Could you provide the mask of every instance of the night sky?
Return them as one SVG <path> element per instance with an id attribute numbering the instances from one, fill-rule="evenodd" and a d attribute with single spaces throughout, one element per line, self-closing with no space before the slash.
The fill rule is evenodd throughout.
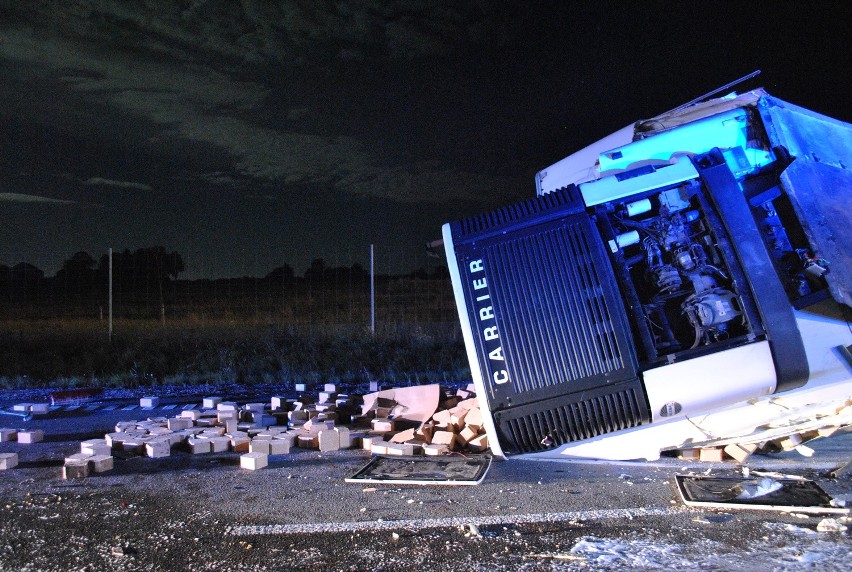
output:
<path id="1" fill-rule="evenodd" d="M 415 267 L 422 243 L 439 237 L 442 223 L 534 195 L 534 172 L 638 119 L 654 116 L 759 68 L 763 75 L 737 88 L 741 91 L 761 86 L 779 98 L 850 122 L 850 4 L 829 2 L 526 2 L 426 1 L 352 2 L 248 0 L 0 1 L 0 264 L 33 263 L 51 276 L 72 253 L 83 249 L 97 258 L 111 247 L 120 250 L 160 245 L 184 255 L 187 278 L 262 275 L 286 262 L 300 274 L 318 256 L 335 265 L 366 264 L 370 243 L 388 260 Z"/>

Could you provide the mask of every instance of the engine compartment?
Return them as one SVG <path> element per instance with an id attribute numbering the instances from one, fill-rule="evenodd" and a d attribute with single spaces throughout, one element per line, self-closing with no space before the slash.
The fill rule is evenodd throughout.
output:
<path id="1" fill-rule="evenodd" d="M 642 338 L 646 340 L 646 357 L 652 359 L 733 339 L 754 332 L 743 312 L 743 292 L 739 291 L 732 277 L 731 267 L 736 261 L 726 259 L 723 250 L 718 247 L 720 228 L 713 227 L 700 199 L 700 183 L 690 181 L 671 189 L 653 193 L 638 200 L 605 203 L 598 208 L 598 218 L 605 217 L 603 233 L 615 235 L 607 241 L 614 260 L 627 284 L 623 284 L 639 303 L 632 308 Z"/>
<path id="2" fill-rule="evenodd" d="M 699 178 L 596 205 L 593 214 L 600 233 L 608 248 L 632 324 L 642 369 L 765 338 L 765 329 L 746 275 L 754 269 L 741 266 L 744 253 L 736 254 L 737 249 L 716 206 L 718 199 Z M 742 184 L 748 212 L 766 251 L 766 261 L 773 269 L 785 291 L 790 304 L 801 307 L 826 296 L 828 262 L 814 255 L 784 192 L 777 186 L 777 168 Z"/>

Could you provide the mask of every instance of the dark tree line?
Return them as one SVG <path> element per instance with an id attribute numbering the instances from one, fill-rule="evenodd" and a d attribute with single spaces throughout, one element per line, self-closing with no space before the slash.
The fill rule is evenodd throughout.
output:
<path id="1" fill-rule="evenodd" d="M 31 264 L 23 262 L 11 267 L 0 264 L 0 294 L 4 300 L 24 300 L 49 294 L 62 298 L 83 299 L 97 293 L 105 293 L 109 286 L 109 255 L 105 254 L 97 261 L 89 253 L 81 251 L 67 259 L 53 277 L 45 277 L 44 272 Z M 112 258 L 113 286 L 114 292 L 154 292 L 161 293 L 168 283 L 177 280 L 179 274 L 186 269 L 180 253 L 170 252 L 160 246 L 151 247 L 114 253 Z"/>
<path id="2" fill-rule="evenodd" d="M 257 318 L 262 315 L 297 321 L 304 318 L 315 322 L 323 312 L 337 320 L 358 320 L 371 291 L 369 270 L 357 263 L 347 266 L 329 266 L 323 258 L 316 258 L 300 277 L 288 263 L 275 268 L 264 276 L 186 280 L 179 277 L 186 267 L 180 254 L 157 246 L 133 251 L 114 252 L 112 259 L 112 299 L 109 295 L 109 256 L 105 254 L 98 259 L 85 252 L 77 252 L 67 259 L 53 277 L 46 277 L 40 269 L 28 263 L 21 263 L 11 267 L 0 265 L 0 318 L 33 319 L 99 316 L 102 321 L 112 307 L 115 317 L 165 320 L 179 316 L 223 317 L 239 315 Z M 429 271 L 420 269 L 404 274 L 376 274 L 376 294 L 386 296 L 385 303 L 405 308 L 408 317 L 422 299 L 431 310 L 443 308 L 444 303 L 434 301 L 451 293 L 446 266 L 438 266 Z"/>
<path id="3" fill-rule="evenodd" d="M 323 258 L 317 258 L 312 261 L 310 266 L 304 272 L 301 280 L 314 284 L 323 285 L 337 284 L 339 285 L 365 283 L 370 280 L 370 272 L 358 263 L 347 266 L 330 267 Z M 430 273 L 421 268 L 406 274 L 393 276 L 395 278 L 416 278 L 424 280 L 449 278 L 449 274 L 445 266 L 439 266 Z M 300 280 L 295 275 L 293 268 L 286 264 L 274 269 L 264 279 L 290 281 Z M 383 274 L 376 277 L 382 279 L 391 278 Z"/>
<path id="4" fill-rule="evenodd" d="M 66 298 L 84 298 L 96 293 L 105 293 L 109 285 L 109 254 L 104 254 L 97 260 L 87 252 L 80 251 L 68 258 L 53 277 L 45 277 L 44 272 L 32 264 L 22 262 L 10 267 L 0 263 L 0 295 L 4 299 L 16 298 L 16 294 L 45 292 L 49 291 Z M 160 246 L 114 252 L 112 258 L 113 293 L 158 293 L 162 299 L 162 291 L 177 280 L 185 268 L 184 260 L 178 252 L 170 252 Z M 370 272 L 358 263 L 347 266 L 332 267 L 322 258 L 316 258 L 300 277 L 288 263 L 274 269 L 262 278 L 245 278 L 223 279 L 217 281 L 260 280 L 273 283 L 290 284 L 307 282 L 319 286 L 363 284 L 369 282 Z M 445 266 L 439 266 L 429 273 L 422 268 L 394 278 L 445 279 L 449 276 Z M 378 275 L 378 279 L 391 278 L 386 275 Z"/>
<path id="5" fill-rule="evenodd" d="M 133 251 L 113 252 L 112 259 L 113 289 L 118 292 L 137 291 L 155 291 L 161 289 L 165 284 L 178 278 L 179 274 L 185 270 L 184 261 L 178 252 L 168 252 L 164 247 L 156 246 Z M 77 252 L 65 262 L 54 278 L 58 286 L 69 292 L 76 290 L 88 292 L 96 288 L 104 288 L 108 287 L 109 269 L 109 254 L 103 254 L 98 262 L 87 252 Z"/>

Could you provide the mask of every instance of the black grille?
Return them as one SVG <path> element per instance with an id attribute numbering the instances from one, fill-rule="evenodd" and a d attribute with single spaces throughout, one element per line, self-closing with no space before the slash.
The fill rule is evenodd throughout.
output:
<path id="1" fill-rule="evenodd" d="M 513 417 L 518 411 L 499 416 L 499 429 L 509 442 L 503 447 L 517 453 L 536 452 L 559 446 L 567 443 L 638 426 L 643 422 L 642 412 L 644 401 L 644 396 L 637 394 L 637 388 L 630 387 L 617 391 L 613 391 L 588 399 L 570 402 L 560 406 L 543 409 L 524 415 Z M 546 407 L 554 404 L 548 403 L 541 406 Z"/>
<path id="2" fill-rule="evenodd" d="M 489 412 L 493 415 L 502 449 L 508 452 L 531 452 L 635 426 L 649 421 L 648 407 L 637 369 L 637 361 L 625 309 L 605 245 L 592 219 L 574 200 L 575 189 L 569 188 L 451 225 L 454 255 L 458 263 L 460 287 L 471 330 L 471 338 L 485 385 Z"/>
<path id="3" fill-rule="evenodd" d="M 507 355 L 512 357 L 511 368 L 513 386 L 516 392 L 523 392 L 563 383 L 605 375 L 623 370 L 626 365 L 609 305 L 603 283 L 609 264 L 599 251 L 599 244 L 588 234 L 592 227 L 586 218 L 582 217 L 570 223 L 560 224 L 533 234 L 523 235 L 492 244 L 482 249 L 488 268 L 499 269 L 499 275 L 490 281 L 500 331 L 505 332 L 504 347 Z"/>
<path id="4" fill-rule="evenodd" d="M 482 233 L 494 228 L 504 230 L 507 225 L 511 225 L 534 216 L 539 223 L 548 215 L 563 216 L 582 212 L 584 207 L 579 189 L 575 186 L 570 186 L 546 194 L 542 196 L 512 204 L 490 212 L 468 218 L 460 221 L 459 233 L 457 238 L 462 238 L 470 235 Z"/>

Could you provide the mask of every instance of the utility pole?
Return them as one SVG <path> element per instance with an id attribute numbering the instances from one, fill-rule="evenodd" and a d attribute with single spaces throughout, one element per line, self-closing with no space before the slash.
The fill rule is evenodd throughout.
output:
<path id="1" fill-rule="evenodd" d="M 112 343 L 113 329 L 113 256 L 112 249 L 110 246 L 108 255 L 109 259 L 108 268 L 108 312 L 108 332 L 109 342 Z"/>
<path id="2" fill-rule="evenodd" d="M 374 246 L 372 243 L 370 246 L 370 288 L 371 310 L 371 334 L 375 337 L 375 280 L 374 257 Z"/>

